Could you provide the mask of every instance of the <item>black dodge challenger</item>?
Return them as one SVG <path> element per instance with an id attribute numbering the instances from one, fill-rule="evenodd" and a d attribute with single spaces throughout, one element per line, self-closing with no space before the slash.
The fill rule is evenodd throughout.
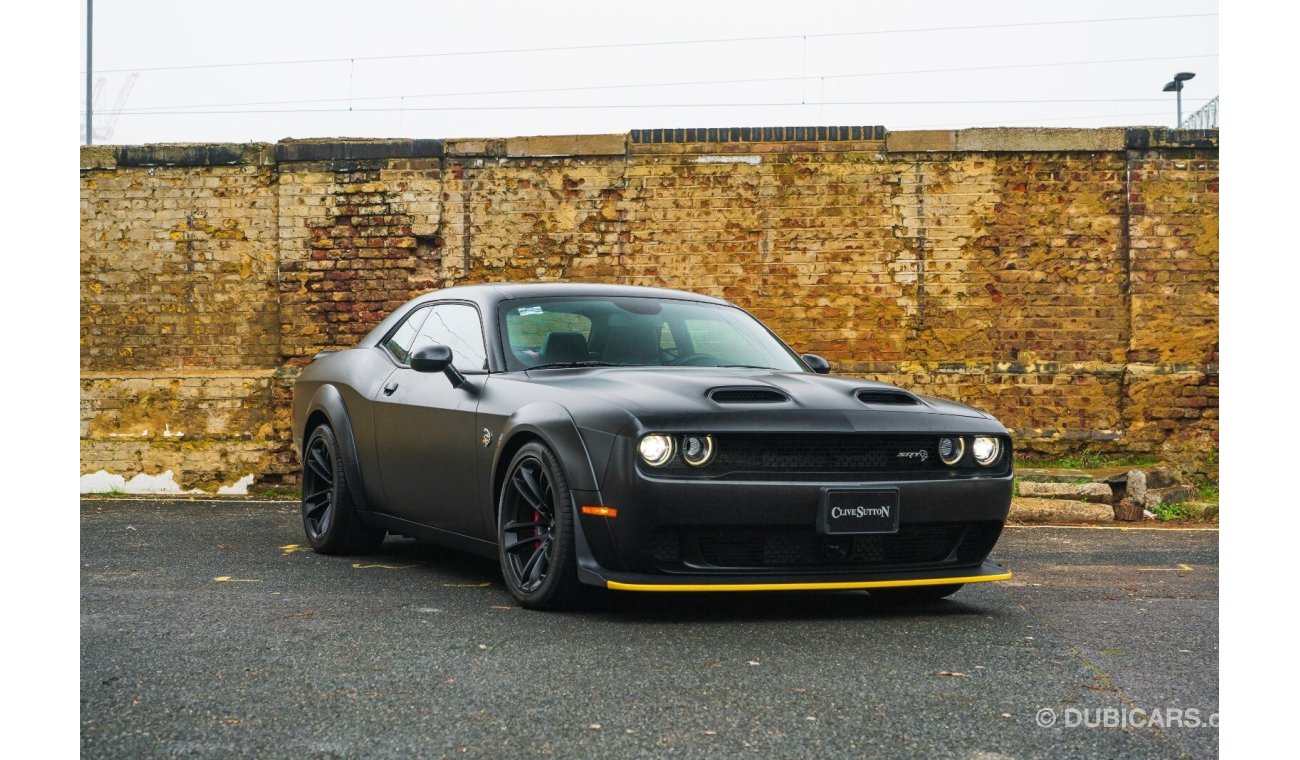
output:
<path id="1" fill-rule="evenodd" d="M 572 604 L 588 585 L 630 592 L 861 589 L 898 601 L 947 597 L 964 584 L 1007 579 L 1010 574 L 987 558 L 1003 528 L 1012 495 L 1012 440 L 998 420 L 973 408 L 871 381 L 828 377 L 829 364 L 815 354 L 798 355 L 755 318 L 726 301 L 681 291 L 623 286 L 551 283 L 461 286 L 425 294 L 401 306 L 352 349 L 319 355 L 296 380 L 293 409 L 294 438 L 303 462 L 302 513 L 307 538 L 316 551 L 329 554 L 373 551 L 390 531 L 498 558 L 507 588 L 527 608 L 555 608 Z"/>

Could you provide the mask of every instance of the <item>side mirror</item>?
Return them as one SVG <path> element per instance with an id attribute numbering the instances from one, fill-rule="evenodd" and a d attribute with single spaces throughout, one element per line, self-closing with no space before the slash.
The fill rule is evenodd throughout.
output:
<path id="1" fill-rule="evenodd" d="M 418 372 L 427 373 L 442 372 L 446 375 L 454 388 L 460 388 L 466 381 L 464 376 L 453 364 L 453 352 L 448 346 L 437 344 L 433 344 L 421 348 L 410 356 L 409 362 L 412 369 Z"/>
<path id="2" fill-rule="evenodd" d="M 800 355 L 803 361 L 814 373 L 826 375 L 830 373 L 831 369 L 830 363 L 825 359 L 819 355 L 808 353 Z"/>

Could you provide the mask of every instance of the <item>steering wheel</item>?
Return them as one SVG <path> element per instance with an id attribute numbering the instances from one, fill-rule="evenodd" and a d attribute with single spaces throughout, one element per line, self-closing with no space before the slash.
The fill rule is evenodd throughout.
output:
<path id="1" fill-rule="evenodd" d="M 679 358 L 673 362 L 673 366 L 715 366 L 721 362 L 716 356 L 704 353 L 694 353 Z"/>

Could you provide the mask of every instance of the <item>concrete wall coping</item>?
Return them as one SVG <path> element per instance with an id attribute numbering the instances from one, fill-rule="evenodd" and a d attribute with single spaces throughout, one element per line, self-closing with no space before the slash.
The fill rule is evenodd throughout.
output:
<path id="1" fill-rule="evenodd" d="M 977 128 L 958 130 L 923 130 L 888 132 L 885 137 L 886 152 L 1112 152 L 1158 148 L 1218 148 L 1218 130 L 1175 130 L 1159 127 L 1112 127 L 1108 128 Z"/>
<path id="2" fill-rule="evenodd" d="M 275 161 L 273 146 L 268 143 L 161 143 L 144 145 L 98 146 L 82 146 L 80 156 L 82 169 L 110 169 L 118 167 L 181 166 L 273 165 Z"/>
<path id="3" fill-rule="evenodd" d="M 324 139 L 283 140 L 275 144 L 275 159 L 280 162 L 354 160 L 406 158 L 438 158 L 444 154 L 443 140 L 434 139 L 381 139 L 332 138 Z"/>
<path id="4" fill-rule="evenodd" d="M 450 156 L 530 158 L 595 156 L 626 156 L 628 145 L 628 135 L 624 133 L 610 134 L 559 135 L 553 136 L 525 136 L 505 138 L 465 138 L 446 140 L 446 154 Z"/>
<path id="5" fill-rule="evenodd" d="M 1160 127 L 1062 128 L 977 128 L 957 130 L 913 130 L 889 131 L 881 126 L 645 129 L 613 134 L 528 136 L 503 138 L 415 139 L 337 138 L 281 141 L 277 143 L 194 143 L 81 146 L 81 169 L 110 169 L 118 167 L 268 165 L 293 162 L 412 158 L 440 158 L 446 156 L 519 158 L 603 156 L 625 156 L 632 145 L 707 143 L 883 141 L 887 153 L 1104 152 L 1166 148 L 1218 149 L 1218 130 L 1174 130 Z"/>
<path id="6" fill-rule="evenodd" d="M 755 142 L 864 141 L 885 139 L 886 127 L 878 126 L 812 126 L 758 127 L 633 129 L 629 135 L 631 144 L 662 144 L 708 142 Z"/>

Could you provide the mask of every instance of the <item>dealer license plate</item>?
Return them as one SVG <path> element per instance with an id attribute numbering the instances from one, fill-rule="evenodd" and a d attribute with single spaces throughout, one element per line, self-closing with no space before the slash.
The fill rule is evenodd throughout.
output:
<path id="1" fill-rule="evenodd" d="M 899 526 L 899 493 L 897 489 L 845 489 L 823 488 L 817 522 L 817 532 L 828 535 L 896 533 Z"/>

